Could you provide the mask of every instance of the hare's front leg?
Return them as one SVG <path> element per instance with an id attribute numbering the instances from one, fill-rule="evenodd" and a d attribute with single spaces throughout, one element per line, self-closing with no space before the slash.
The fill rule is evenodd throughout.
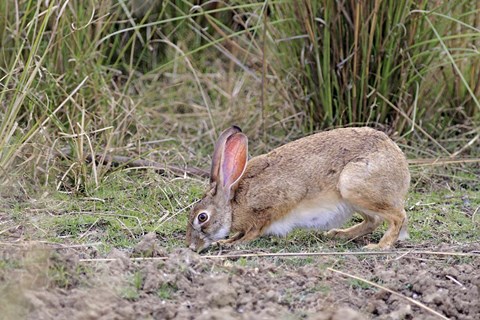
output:
<path id="1" fill-rule="evenodd" d="M 233 235 L 233 236 L 226 239 L 219 240 L 214 243 L 214 244 L 223 245 L 231 245 L 236 242 L 242 237 L 242 233 L 240 232 L 238 232 Z"/>
<path id="2" fill-rule="evenodd" d="M 231 237 L 227 239 L 217 241 L 216 243 L 220 245 L 223 245 L 232 246 L 239 243 L 246 242 L 253 240 L 259 237 L 260 233 L 258 229 L 251 229 L 245 232 L 238 232 L 236 233 Z"/>

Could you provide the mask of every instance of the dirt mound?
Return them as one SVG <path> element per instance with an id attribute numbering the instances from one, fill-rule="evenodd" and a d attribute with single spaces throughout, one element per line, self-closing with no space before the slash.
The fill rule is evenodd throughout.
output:
<path id="1" fill-rule="evenodd" d="M 405 255 L 393 258 L 388 256 L 368 257 L 267 258 L 227 260 L 217 259 L 206 259 L 188 249 L 179 249 L 167 254 L 159 247 L 154 236 L 148 235 L 131 253 L 113 249 L 108 256 L 113 261 L 81 261 L 75 253 L 57 253 L 43 258 L 42 267 L 36 271 L 43 280 L 32 282 L 33 274 L 19 282 L 13 279 L 13 275 L 3 271 L 0 278 L 11 289 L 1 300 L 23 309 L 24 313 L 8 313 L 9 317 L 24 316 L 28 319 L 211 319 L 347 319 L 436 319 L 434 315 L 402 298 L 355 279 L 347 278 L 332 272 L 326 268 L 331 267 L 371 281 L 418 301 L 451 319 L 476 319 L 480 313 L 480 259 L 476 257 L 437 257 Z M 142 254 L 159 258 L 139 261 L 130 258 Z M 32 270 L 30 265 L 24 264 L 24 271 Z M 480 246 L 476 245 L 467 250 L 478 250 Z"/>

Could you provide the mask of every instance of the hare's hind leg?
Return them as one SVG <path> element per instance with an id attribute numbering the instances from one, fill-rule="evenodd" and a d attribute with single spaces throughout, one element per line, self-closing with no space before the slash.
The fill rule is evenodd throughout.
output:
<path id="1" fill-rule="evenodd" d="M 370 233 L 374 231 L 381 223 L 383 221 L 380 216 L 376 215 L 370 215 L 360 211 L 359 214 L 363 217 L 364 221 L 346 229 L 333 229 L 328 231 L 326 235 L 329 237 L 337 237 L 347 239 L 355 239 Z"/>
<path id="2" fill-rule="evenodd" d="M 358 228 L 359 234 L 358 236 L 364 235 L 373 231 L 377 228 L 382 221 L 386 221 L 388 225 L 387 230 L 381 239 L 378 244 L 370 244 L 365 247 L 368 249 L 374 249 L 379 248 L 383 249 L 390 248 L 398 239 L 403 240 L 409 237 L 406 228 L 407 217 L 404 209 L 391 206 L 382 207 L 381 209 L 374 203 L 370 203 L 361 199 L 354 199 L 348 199 L 352 204 L 356 205 L 363 216 L 368 218 L 361 223 L 346 230 L 347 232 L 351 229 Z M 364 223 L 367 227 L 362 228 Z M 369 223 L 371 220 L 375 221 Z"/>
<path id="3" fill-rule="evenodd" d="M 366 247 L 370 249 L 377 248 L 389 248 L 400 238 L 405 238 L 407 217 L 404 208 L 403 210 L 404 199 L 408 185 L 398 180 L 385 178 L 388 174 L 383 171 L 383 167 L 376 164 L 374 160 L 363 159 L 364 161 L 353 162 L 348 164 L 341 173 L 338 185 L 339 191 L 343 199 L 349 203 L 355 208 L 369 217 L 378 217 L 370 219 L 377 219 L 386 221 L 389 227 L 378 244 L 371 244 Z M 373 231 L 380 224 L 370 223 L 369 228 L 357 226 L 359 231 Z"/>

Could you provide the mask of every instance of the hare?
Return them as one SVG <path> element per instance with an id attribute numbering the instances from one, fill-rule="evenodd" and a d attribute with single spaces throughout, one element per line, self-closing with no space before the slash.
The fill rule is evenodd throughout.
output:
<path id="1" fill-rule="evenodd" d="M 216 242 L 228 244 L 252 240 L 264 234 L 285 235 L 293 229 L 301 227 L 328 230 L 327 235 L 349 239 L 356 238 L 372 232 L 385 220 L 389 227 L 378 244 L 367 244 L 368 249 L 385 249 L 390 247 L 398 240 L 407 239 L 407 219 L 404 204 L 410 181 L 410 174 L 405 156 L 398 146 L 384 133 L 367 127 L 335 129 L 311 135 L 286 144 L 267 153 L 248 160 L 248 140 L 239 127 L 233 126 L 222 133 L 215 145 L 211 166 L 210 187 L 201 200 L 192 207 L 187 228 L 187 246 L 199 252 Z M 337 229 L 357 211 L 365 221 L 346 229 Z M 225 239 L 231 232 L 235 233 L 232 237 Z"/>

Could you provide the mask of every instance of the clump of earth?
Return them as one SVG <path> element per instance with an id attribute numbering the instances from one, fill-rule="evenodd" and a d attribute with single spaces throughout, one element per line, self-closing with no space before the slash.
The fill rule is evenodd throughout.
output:
<path id="1" fill-rule="evenodd" d="M 10 319 L 24 318 L 29 319 L 319 319 L 343 320 L 356 319 L 439 319 L 431 311 L 407 301 L 404 297 L 409 297 L 449 319 L 477 319 L 480 314 L 480 257 L 471 257 L 407 254 L 403 255 L 295 257 L 272 257 L 227 259 L 205 258 L 187 249 L 178 249 L 167 253 L 153 234 L 148 234 L 130 251 L 112 250 L 107 257 L 89 259 L 99 254 L 94 250 L 52 250 L 47 247 L 12 249 L 6 253 L 6 263 L 17 263 L 15 268 L 2 268 L 0 274 L 2 289 L 0 294 L 1 318 Z M 365 279 L 398 293 L 394 294 L 365 282 L 333 272 L 330 268 Z M 463 252 L 480 252 L 480 243 L 461 247 Z M 450 251 L 447 246 L 437 250 Z"/>

